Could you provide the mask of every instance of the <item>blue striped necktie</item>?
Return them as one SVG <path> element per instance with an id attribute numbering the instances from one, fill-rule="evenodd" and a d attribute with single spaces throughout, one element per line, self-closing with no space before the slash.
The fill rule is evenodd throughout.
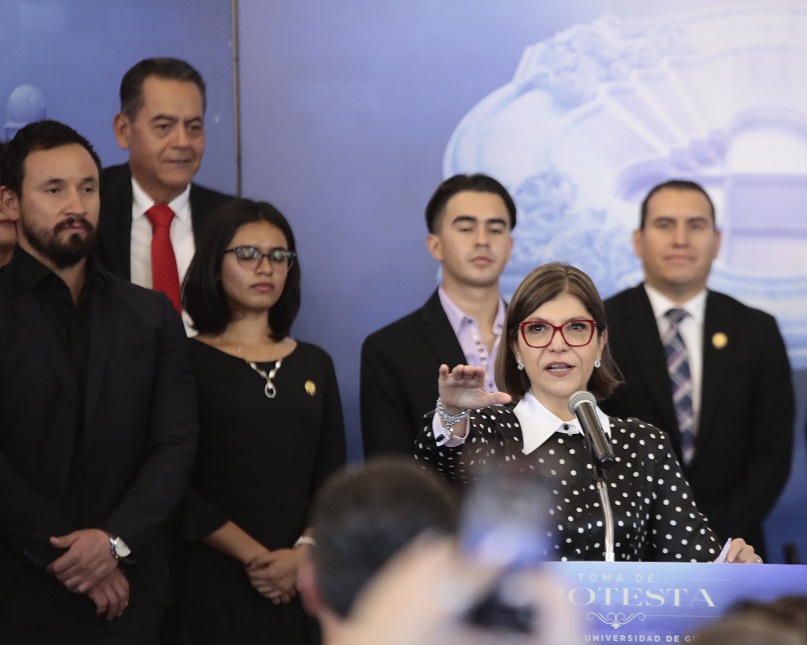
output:
<path id="1" fill-rule="evenodd" d="M 672 393 L 681 439 L 681 446 L 684 463 L 689 464 L 694 454 L 695 444 L 695 432 L 692 390 L 692 382 L 686 347 L 679 330 L 679 325 L 688 315 L 687 310 L 675 308 L 667 311 L 664 315 L 670 320 L 670 325 L 663 342 L 671 384 Z"/>

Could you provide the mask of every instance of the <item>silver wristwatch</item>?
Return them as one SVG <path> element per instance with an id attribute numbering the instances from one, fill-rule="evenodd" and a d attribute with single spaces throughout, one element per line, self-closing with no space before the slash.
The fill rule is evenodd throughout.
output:
<path id="1" fill-rule="evenodd" d="M 116 560 L 120 560 L 128 558 L 131 554 L 131 550 L 121 537 L 115 537 L 109 536 L 109 539 L 111 551 Z"/>

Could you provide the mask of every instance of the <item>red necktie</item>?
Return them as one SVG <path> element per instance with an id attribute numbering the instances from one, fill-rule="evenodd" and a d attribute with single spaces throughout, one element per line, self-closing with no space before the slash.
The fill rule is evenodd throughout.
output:
<path id="1" fill-rule="evenodd" d="M 155 204 L 145 213 L 153 227 L 153 234 L 151 244 L 151 254 L 153 289 L 165 293 L 169 298 L 177 310 L 181 314 L 180 286 L 176 259 L 170 237 L 170 226 L 175 214 L 166 204 Z"/>

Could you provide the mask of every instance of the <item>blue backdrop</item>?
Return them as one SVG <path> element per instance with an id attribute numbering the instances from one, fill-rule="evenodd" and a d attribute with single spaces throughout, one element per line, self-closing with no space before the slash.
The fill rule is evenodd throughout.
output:
<path id="1" fill-rule="evenodd" d="M 309 2 L 240 0 L 244 193 L 269 199 L 290 217 L 298 237 L 303 273 L 303 307 L 294 335 L 323 345 L 337 362 L 353 456 L 359 456 L 358 381 L 360 343 L 368 333 L 421 305 L 436 284 L 436 265 L 425 249 L 423 207 L 437 183 L 453 172 L 483 170 L 501 178 L 516 195 L 520 213 L 513 260 L 503 282 L 509 292 L 533 265 L 551 259 L 569 260 L 590 272 L 605 296 L 641 278 L 629 244 L 641 193 L 656 180 L 672 174 L 699 178 L 714 193 L 725 242 L 711 285 L 777 314 L 796 366 L 803 369 L 807 337 L 807 241 L 799 186 L 806 186 L 807 96 L 794 88 L 807 87 L 801 51 L 807 31 L 801 2 L 735 8 L 733 1 L 497 1 L 442 0 Z M 804 416 L 807 376 L 796 374 L 799 397 L 798 437 L 790 486 L 768 526 L 773 554 L 791 540 L 806 554 Z M 624 250 L 604 257 L 602 249 L 621 243 Z"/>
<path id="2" fill-rule="evenodd" d="M 772 546 L 794 541 L 807 558 L 807 483 L 803 432 L 807 393 L 807 243 L 802 190 L 807 184 L 807 61 L 802 60 L 807 27 L 801 1 L 736 6 L 726 1 L 555 0 L 411 0 L 407 2 L 239 0 L 243 194 L 275 203 L 290 218 L 298 240 L 303 277 L 303 307 L 293 335 L 324 346 L 334 357 L 341 386 L 352 456 L 360 456 L 358 409 L 359 347 L 365 335 L 422 304 L 437 282 L 436 265 L 425 249 L 424 205 L 436 185 L 452 172 L 483 170 L 500 177 L 516 195 L 520 211 L 514 259 L 503 280 L 509 292 L 532 265 L 550 259 L 570 260 L 590 272 L 605 295 L 639 278 L 629 242 L 639 196 L 648 184 L 669 174 L 697 177 L 715 194 L 725 244 L 712 285 L 776 314 L 786 336 L 796 372 L 799 417 L 792 482 L 768 525 Z M 124 161 L 110 130 L 120 77 L 137 59 L 173 54 L 193 62 L 208 80 L 207 149 L 199 181 L 230 193 L 236 188 L 231 6 L 230 0 L 142 0 L 136 4 L 103 0 L 0 0 L 0 125 L 14 124 L 7 98 L 22 85 L 15 108 L 68 122 L 93 140 L 106 164 Z M 624 239 L 624 252 L 604 259 L 599 249 Z"/>

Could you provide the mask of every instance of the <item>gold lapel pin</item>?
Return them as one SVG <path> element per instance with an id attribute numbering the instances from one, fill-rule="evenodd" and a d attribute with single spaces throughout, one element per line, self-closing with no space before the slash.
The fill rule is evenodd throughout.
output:
<path id="1" fill-rule="evenodd" d="M 719 350 L 724 348 L 728 343 L 728 338 L 726 334 L 722 332 L 718 332 L 713 335 L 712 339 L 712 343 L 715 348 Z"/>
<path id="2" fill-rule="evenodd" d="M 308 395 L 313 397 L 316 393 L 316 387 L 315 383 L 311 380 L 307 380 L 304 386 L 305 390 Z"/>

